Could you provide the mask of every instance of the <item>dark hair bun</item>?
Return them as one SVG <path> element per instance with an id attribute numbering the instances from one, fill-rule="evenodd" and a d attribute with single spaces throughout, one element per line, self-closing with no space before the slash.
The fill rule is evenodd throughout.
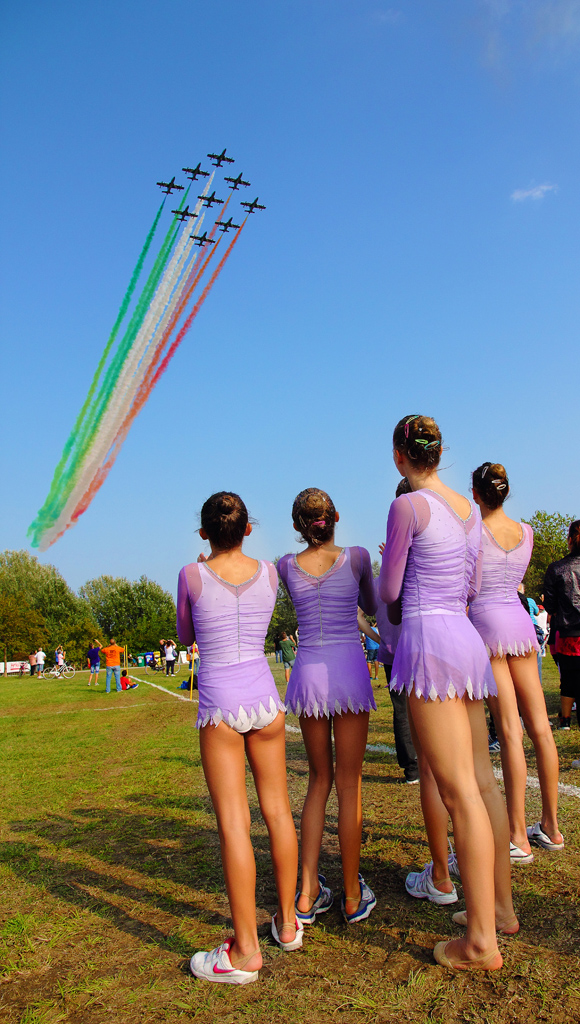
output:
<path id="1" fill-rule="evenodd" d="M 485 462 L 472 473 L 472 486 L 482 500 L 486 507 L 492 510 L 500 507 L 509 495 L 509 482 L 504 465 Z"/>
<path id="2" fill-rule="evenodd" d="M 430 417 L 415 414 L 403 418 L 396 426 L 393 435 L 393 445 L 396 450 L 405 454 L 409 460 L 421 469 L 434 468 L 439 464 L 442 448 L 442 436 L 439 428 L 435 421 Z"/>
<path id="3" fill-rule="evenodd" d="M 326 492 L 316 488 L 307 488 L 299 493 L 295 499 L 292 508 L 292 516 L 294 527 L 307 544 L 316 547 L 332 539 L 336 520 L 336 512 L 334 504 Z"/>
<path id="4" fill-rule="evenodd" d="M 201 527 L 207 534 L 209 540 L 218 549 L 226 551 L 238 546 L 242 543 L 249 520 L 247 509 L 240 496 L 232 492 L 217 492 L 207 499 L 201 510 Z"/>

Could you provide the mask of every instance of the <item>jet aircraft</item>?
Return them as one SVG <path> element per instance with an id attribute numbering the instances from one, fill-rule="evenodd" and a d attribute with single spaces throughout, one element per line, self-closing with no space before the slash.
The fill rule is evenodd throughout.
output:
<path id="1" fill-rule="evenodd" d="M 224 201 L 215 197 L 215 189 L 210 196 L 205 196 L 203 195 L 197 196 L 208 206 L 206 207 L 211 208 L 212 204 L 215 203 L 223 205 Z"/>
<path id="2" fill-rule="evenodd" d="M 170 211 L 174 214 L 183 222 L 186 218 L 195 218 L 199 215 L 189 210 L 188 204 L 185 209 L 181 210 L 178 209 Z"/>
<path id="3" fill-rule="evenodd" d="M 240 185 L 248 187 L 252 184 L 242 179 L 243 171 L 235 178 L 231 177 L 225 177 L 224 180 L 231 183 L 228 187 L 229 187 L 233 190 L 237 190 Z"/>
<path id="4" fill-rule="evenodd" d="M 215 240 L 211 239 L 207 237 L 207 230 L 201 235 L 190 235 L 190 238 L 194 238 L 194 243 L 201 247 L 206 244 L 215 244 Z"/>
<path id="5" fill-rule="evenodd" d="M 216 167 L 220 167 L 224 162 L 231 163 L 235 162 L 234 159 L 226 156 L 226 150 L 225 147 L 221 154 L 209 153 L 207 155 L 212 161 Z"/>
<path id="6" fill-rule="evenodd" d="M 231 216 L 227 222 L 217 221 L 216 224 L 222 232 L 227 233 L 230 228 L 239 229 L 240 225 L 234 224 L 232 222 L 233 218 Z"/>
<path id="7" fill-rule="evenodd" d="M 246 202 L 241 202 L 241 206 L 247 208 L 249 214 L 253 213 L 256 209 L 263 210 L 267 207 L 260 205 L 258 201 L 258 196 L 256 199 L 250 203 Z"/>
<path id="8" fill-rule="evenodd" d="M 175 184 L 175 175 L 170 182 L 162 182 L 164 181 L 157 182 L 157 185 L 161 187 L 165 194 L 170 194 L 174 190 L 182 190 L 185 188 L 183 186 Z"/>
<path id="9" fill-rule="evenodd" d="M 208 177 L 210 172 L 206 172 L 200 169 L 200 161 L 196 167 L 196 168 L 183 167 L 182 170 L 192 181 L 196 180 L 198 176 Z"/>

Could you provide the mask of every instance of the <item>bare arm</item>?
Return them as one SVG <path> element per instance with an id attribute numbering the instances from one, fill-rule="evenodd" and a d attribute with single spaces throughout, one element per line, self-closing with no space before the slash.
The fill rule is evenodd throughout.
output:
<path id="1" fill-rule="evenodd" d="M 360 607 L 357 607 L 357 623 L 360 631 L 377 643 L 380 643 L 380 636 L 366 619 Z"/>

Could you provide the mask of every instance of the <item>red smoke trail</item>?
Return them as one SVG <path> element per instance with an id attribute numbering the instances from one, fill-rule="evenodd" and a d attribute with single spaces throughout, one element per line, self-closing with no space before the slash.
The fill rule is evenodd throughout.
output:
<path id="1" fill-rule="evenodd" d="M 200 309 L 220 274 L 236 243 L 246 222 L 247 216 L 236 233 L 194 307 L 153 376 L 146 383 L 142 383 L 127 415 L 112 444 L 111 452 L 106 461 L 99 469 L 89 487 L 82 497 L 70 518 L 70 522 L 63 530 L 74 524 L 86 510 L 108 475 L 119 453 L 133 422 L 150 395 L 156 383 L 167 368 L 170 361 L 192 324 Z M 212 254 L 208 255 L 206 266 Z"/>

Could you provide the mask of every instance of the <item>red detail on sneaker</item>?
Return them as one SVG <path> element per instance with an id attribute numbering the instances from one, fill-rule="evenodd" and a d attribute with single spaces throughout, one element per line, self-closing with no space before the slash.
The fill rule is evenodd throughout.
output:
<path id="1" fill-rule="evenodd" d="M 224 974 L 231 973 L 236 969 L 232 966 L 228 969 L 222 969 L 218 967 L 216 962 L 213 968 L 213 972 L 216 974 Z M 233 939 L 227 940 L 223 945 L 224 952 L 229 956 Z"/>

